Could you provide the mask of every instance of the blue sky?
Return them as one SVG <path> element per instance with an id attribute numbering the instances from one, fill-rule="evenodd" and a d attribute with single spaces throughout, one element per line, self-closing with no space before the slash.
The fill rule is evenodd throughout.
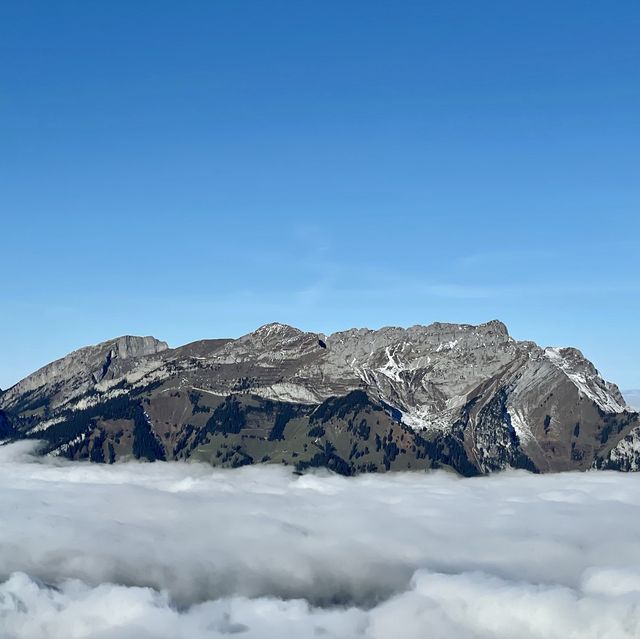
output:
<path id="1" fill-rule="evenodd" d="M 605 375 L 625 387 L 640 387 L 640 71 L 640 5 L 636 2 L 539 2 L 274 1 L 66 2 L 7 1 L 0 3 L 0 387 L 6 387 L 37 367 L 78 347 L 124 333 L 156 335 L 174 345 L 205 337 L 236 336 L 275 320 L 326 333 L 349 327 L 503 320 L 516 338 L 579 347 Z"/>

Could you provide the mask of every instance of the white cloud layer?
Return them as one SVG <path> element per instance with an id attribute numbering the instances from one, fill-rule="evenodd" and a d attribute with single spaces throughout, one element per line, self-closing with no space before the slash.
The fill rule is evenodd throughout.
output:
<path id="1" fill-rule="evenodd" d="M 293 476 L 287 468 L 251 467 L 231 471 L 178 463 L 96 465 L 43 461 L 30 455 L 30 442 L 0 447 L 0 633 L 1 639 L 197 639 L 237 635 L 248 638 L 325 638 L 418 639 L 623 639 L 640 637 L 640 474 L 596 473 L 535 476 L 517 472 L 467 480 L 443 473 L 370 475 L 353 478 L 324 475 Z"/>

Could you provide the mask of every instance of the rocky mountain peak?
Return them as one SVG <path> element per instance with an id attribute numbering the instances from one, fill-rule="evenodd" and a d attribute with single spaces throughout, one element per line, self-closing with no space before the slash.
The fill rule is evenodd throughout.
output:
<path id="1" fill-rule="evenodd" d="M 16 402 L 28 398 L 29 403 L 36 404 L 41 400 L 51 404 L 64 403 L 85 393 L 105 378 L 120 375 L 125 371 L 138 364 L 142 358 L 161 353 L 168 349 L 167 343 L 150 336 L 136 336 L 126 335 L 94 345 L 81 348 L 43 367 L 19 382 L 3 394 L 0 402 L 2 406 L 10 406 Z"/>
<path id="2" fill-rule="evenodd" d="M 273 322 L 264 325 L 240 339 L 248 339 L 261 341 L 264 343 L 277 343 L 284 340 L 295 339 L 304 333 L 296 327 L 277 322 Z"/>
<path id="3" fill-rule="evenodd" d="M 168 344 L 151 336 L 139 336 L 125 335 L 95 347 L 99 349 L 111 343 L 115 356 L 121 359 L 133 358 L 146 356 L 163 352 L 169 348 Z"/>
<path id="4" fill-rule="evenodd" d="M 495 319 L 478 326 L 481 329 L 485 329 L 490 332 L 494 332 L 509 337 L 508 327 L 500 320 Z"/>

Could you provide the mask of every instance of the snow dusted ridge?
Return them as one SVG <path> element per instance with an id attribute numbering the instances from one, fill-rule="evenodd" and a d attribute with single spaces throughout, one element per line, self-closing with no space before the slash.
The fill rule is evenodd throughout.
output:
<path id="1" fill-rule="evenodd" d="M 135 403 L 144 394 L 145 400 L 160 406 L 147 414 L 153 431 L 153 414 L 162 414 L 161 434 L 173 437 L 203 414 L 184 402 L 192 395 L 204 394 L 211 405 L 228 397 L 260 398 L 279 404 L 295 405 L 302 415 L 331 398 L 339 398 L 361 390 L 395 419 L 429 439 L 450 438 L 442 450 L 451 451 L 461 446 L 477 468 L 485 470 L 530 463 L 541 470 L 590 467 L 600 446 L 614 457 L 636 455 L 637 436 L 627 439 L 634 417 L 616 386 L 603 380 L 594 366 L 575 348 L 541 348 L 533 342 L 513 340 L 504 324 L 496 320 L 478 325 L 436 323 L 426 326 L 351 329 L 328 335 L 303 331 L 280 323 L 268 324 L 235 340 L 204 340 L 173 349 L 152 337 L 124 337 L 82 349 L 43 368 L 0 395 L 0 411 L 19 416 L 24 433 L 42 433 L 64 422 L 64 414 L 91 410 L 97 416 L 101 405 L 129 395 Z M 262 418 L 252 415 L 255 432 Z"/>
<path id="2" fill-rule="evenodd" d="M 515 342 L 502 322 L 492 321 L 481 325 L 434 324 L 407 328 L 387 327 L 378 330 L 354 329 L 329 335 L 308 333 L 281 323 L 268 324 L 236 340 L 229 341 L 209 354 L 194 355 L 169 350 L 166 344 L 152 338 L 125 337 L 78 351 L 41 369 L 5 393 L 0 404 L 8 406 L 26 394 L 46 396 L 51 403 L 69 407 L 84 408 L 127 392 L 122 386 L 129 388 L 169 379 L 180 373 L 179 387 L 195 386 L 216 394 L 225 395 L 239 390 L 277 401 L 313 404 L 358 388 L 366 388 L 376 397 L 400 411 L 406 424 L 417 429 L 447 429 L 462 407 L 482 383 L 524 356 L 524 379 L 528 385 L 536 383 L 530 367 L 541 367 L 540 356 L 564 374 L 584 397 L 594 402 L 605 412 L 623 413 L 627 407 L 617 388 L 605 382 L 594 367 L 575 349 L 549 348 L 542 350 L 530 342 Z M 512 408 L 512 425 L 523 438 L 530 438 L 527 411 Z M 240 389 L 236 379 L 246 373 L 247 383 Z M 537 378 L 550 375 L 543 371 Z"/>
<path id="3" fill-rule="evenodd" d="M 621 413 L 628 410 L 628 406 L 617 388 L 607 384 L 600 376 L 597 370 L 584 357 L 577 349 L 548 347 L 544 351 L 547 358 L 556 366 L 565 373 L 578 389 L 580 393 L 595 403 L 605 412 Z"/>

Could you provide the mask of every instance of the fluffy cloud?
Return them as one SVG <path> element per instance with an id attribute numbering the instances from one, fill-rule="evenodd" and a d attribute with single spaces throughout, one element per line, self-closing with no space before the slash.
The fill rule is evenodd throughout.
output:
<path id="1" fill-rule="evenodd" d="M 231 471 L 178 463 L 94 465 L 45 460 L 30 455 L 32 443 L 22 443 L 0 448 L 0 636 L 10 639 L 65 639 L 190 638 L 238 635 L 245 637 L 335 637 L 464 639 L 513 638 L 628 638 L 640 635 L 640 474 L 595 473 L 534 476 L 521 472 L 465 480 L 446 473 L 369 475 L 353 478 L 325 475 L 294 476 L 287 468 L 249 467 Z"/>

